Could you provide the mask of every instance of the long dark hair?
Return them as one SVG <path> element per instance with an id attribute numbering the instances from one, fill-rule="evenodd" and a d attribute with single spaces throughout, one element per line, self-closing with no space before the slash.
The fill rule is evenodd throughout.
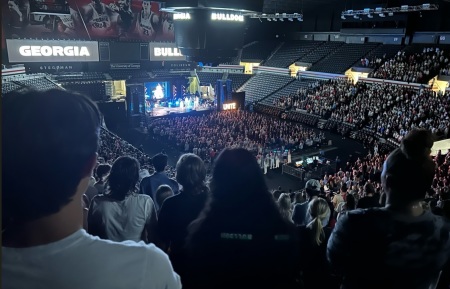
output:
<path id="1" fill-rule="evenodd" d="M 272 195 L 269 191 L 265 181 L 264 176 L 254 156 L 248 151 L 244 149 L 239 148 L 235 149 L 226 149 L 221 152 L 218 157 L 215 164 L 210 185 L 210 198 L 200 216 L 189 229 L 192 236 L 202 227 L 207 228 L 218 222 L 223 223 L 232 223 L 253 228 L 259 225 L 254 223 L 255 218 L 259 220 L 258 224 L 264 226 L 264 219 L 271 223 L 286 222 L 283 218 Z"/>
<path id="2" fill-rule="evenodd" d="M 139 179 L 139 173 L 140 167 L 139 162 L 135 158 L 128 156 L 123 156 L 116 159 L 112 166 L 110 173 L 108 177 L 108 196 L 114 199 L 119 200 L 124 200 L 126 196 L 137 191 L 137 186 Z"/>

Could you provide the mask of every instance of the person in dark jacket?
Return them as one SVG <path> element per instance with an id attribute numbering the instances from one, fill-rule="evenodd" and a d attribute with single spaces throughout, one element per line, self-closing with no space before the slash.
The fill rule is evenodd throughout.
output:
<path id="1" fill-rule="evenodd" d="M 181 276 L 183 276 L 185 264 L 185 241 L 187 234 L 188 225 L 197 218 L 204 207 L 209 191 L 205 183 L 206 175 L 206 169 L 202 160 L 195 154 L 189 153 L 181 156 L 176 165 L 176 179 L 182 185 L 182 189 L 180 193 L 166 199 L 162 205 L 158 220 L 158 232 L 163 244 L 164 249 L 168 254 L 177 273 Z"/>
<path id="2" fill-rule="evenodd" d="M 245 288 L 278 288 L 283 289 L 296 288 L 299 269 L 298 245 L 294 225 L 282 217 L 272 196 L 268 189 L 263 175 L 254 156 L 248 151 L 244 149 L 225 149 L 217 158 L 210 185 L 211 197 L 199 218 L 190 225 L 187 246 L 189 270 L 187 277 L 183 281 L 183 288 L 207 289 L 214 288 L 232 288 L 236 289 Z"/>
<path id="3" fill-rule="evenodd" d="M 159 153 L 152 158 L 152 161 L 155 168 L 155 173 L 150 176 L 143 178 L 140 184 L 140 193 L 148 195 L 151 197 L 155 204 L 157 211 L 161 210 L 159 206 L 156 202 L 155 194 L 158 187 L 162 185 L 169 185 L 174 193 L 175 194 L 179 194 L 179 187 L 178 183 L 174 180 L 168 177 L 164 171 L 167 166 L 168 156 L 162 153 Z"/>
<path id="4" fill-rule="evenodd" d="M 364 288 L 368 289 L 383 288 L 387 289 L 402 288 L 417 289 L 434 288 L 441 271 L 450 258 L 450 233 L 448 226 L 443 218 L 423 209 L 421 203 L 425 197 L 426 192 L 431 186 L 435 170 L 435 165 L 430 156 L 433 141 L 431 133 L 426 130 L 412 130 L 402 141 L 401 146 L 392 152 L 385 161 L 381 178 L 384 191 L 386 195 L 386 206 L 382 208 L 375 208 L 349 211 L 340 218 L 329 240 L 327 250 L 328 258 L 333 268 L 344 277 L 342 289 Z M 367 268 L 377 268 L 375 272 Z"/>

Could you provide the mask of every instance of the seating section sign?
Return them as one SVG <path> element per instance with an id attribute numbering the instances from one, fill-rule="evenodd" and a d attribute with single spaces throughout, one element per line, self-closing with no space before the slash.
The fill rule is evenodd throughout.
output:
<path id="1" fill-rule="evenodd" d="M 83 41 L 45 40 L 47 41 L 39 40 L 13 39 L 8 39 L 6 40 L 9 62 L 14 63 L 41 62 L 86 62 L 91 61 L 95 62 L 99 60 L 98 43 L 95 41 Z"/>

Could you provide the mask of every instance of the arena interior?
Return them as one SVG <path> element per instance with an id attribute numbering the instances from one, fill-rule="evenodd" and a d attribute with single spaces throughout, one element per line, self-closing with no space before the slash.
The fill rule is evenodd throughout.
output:
<path id="1" fill-rule="evenodd" d="M 391 288 L 450 289 L 450 0 L 208 0 L 2 0 L 2 256 L 2 288 L 249 288 L 300 289 L 331 288 Z M 87 128 L 97 110 L 99 119 L 94 137 Z M 82 159 L 87 150 L 96 156 L 94 162 Z"/>

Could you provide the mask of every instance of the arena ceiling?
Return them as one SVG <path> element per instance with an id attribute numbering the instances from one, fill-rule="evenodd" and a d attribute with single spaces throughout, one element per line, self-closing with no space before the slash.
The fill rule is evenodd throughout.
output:
<path id="1" fill-rule="evenodd" d="M 306 10 L 328 8 L 333 7 L 340 12 L 344 10 L 352 9 L 355 10 L 367 8 L 386 7 L 398 7 L 402 5 L 420 5 L 425 3 L 436 4 L 443 2 L 449 2 L 450 0 L 264 0 L 263 13 L 281 13 L 285 12 L 288 13 L 301 12 Z"/>

